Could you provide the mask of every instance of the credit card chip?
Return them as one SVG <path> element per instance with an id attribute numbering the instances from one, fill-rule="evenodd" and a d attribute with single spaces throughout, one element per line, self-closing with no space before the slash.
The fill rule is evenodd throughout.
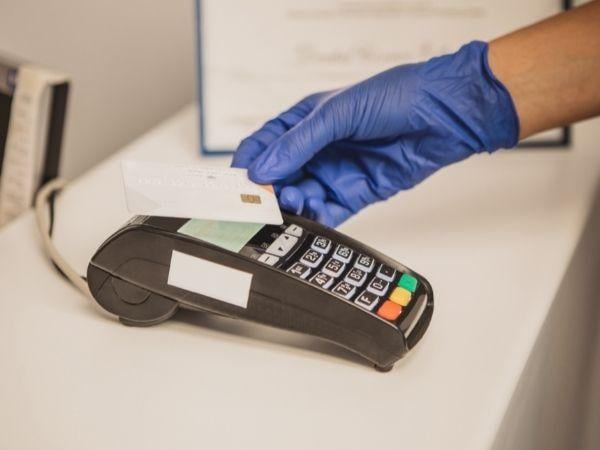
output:
<path id="1" fill-rule="evenodd" d="M 245 203 L 257 204 L 261 204 L 261 198 L 259 195 L 249 194 L 240 194 L 242 202 Z"/>

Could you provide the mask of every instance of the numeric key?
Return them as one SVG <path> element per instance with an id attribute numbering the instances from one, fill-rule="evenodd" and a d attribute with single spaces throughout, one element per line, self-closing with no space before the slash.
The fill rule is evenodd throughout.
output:
<path id="1" fill-rule="evenodd" d="M 333 258 L 337 259 L 346 264 L 350 262 L 351 259 L 353 254 L 353 250 L 346 246 L 340 245 L 338 245 L 333 255 L 332 254 Z"/>
<path id="2" fill-rule="evenodd" d="M 287 272 L 302 279 L 306 279 L 310 274 L 311 271 L 309 267 L 307 267 L 302 264 L 298 262 L 295 262 L 287 271 Z"/>
<path id="3" fill-rule="evenodd" d="M 354 267 L 345 275 L 344 281 L 359 287 L 363 285 L 367 277 L 367 273 L 360 269 Z"/>
<path id="4" fill-rule="evenodd" d="M 312 249 L 321 253 L 326 254 L 330 251 L 331 247 L 331 240 L 322 236 L 316 236 L 311 245 Z"/>
<path id="5" fill-rule="evenodd" d="M 329 259 L 322 269 L 323 272 L 333 277 L 333 278 L 337 278 L 341 275 L 345 268 L 345 264 L 338 260 L 333 258 Z"/>
<path id="6" fill-rule="evenodd" d="M 350 300 L 356 291 L 356 287 L 351 284 L 344 281 L 340 281 L 332 291 L 332 292 L 341 297 L 345 299 Z"/>
<path id="7" fill-rule="evenodd" d="M 388 282 L 380 278 L 376 277 L 372 279 L 367 288 L 368 291 L 373 293 L 374 294 L 379 296 L 383 296 L 386 292 L 388 290 L 389 284 Z"/>
<path id="8" fill-rule="evenodd" d="M 313 276 L 310 280 L 311 283 L 324 289 L 329 289 L 333 283 L 334 279 L 330 276 L 322 272 L 318 272 L 317 274 Z"/>
<path id="9" fill-rule="evenodd" d="M 313 250 L 307 250 L 301 258 L 300 261 L 303 264 L 311 268 L 316 268 L 322 261 L 324 257 L 322 254 Z"/>
<path id="10" fill-rule="evenodd" d="M 357 259 L 355 263 L 355 267 L 356 267 L 368 273 L 369 273 L 373 270 L 375 262 L 373 257 L 367 255 L 361 254 L 357 257 Z"/>

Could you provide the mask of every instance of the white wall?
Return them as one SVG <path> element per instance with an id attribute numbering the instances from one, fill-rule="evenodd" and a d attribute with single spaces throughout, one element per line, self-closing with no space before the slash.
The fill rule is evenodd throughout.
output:
<path id="1" fill-rule="evenodd" d="M 194 39 L 194 0 L 0 0 L 0 51 L 71 74 L 73 79 L 67 128 L 63 149 L 62 174 L 69 177 L 75 176 L 118 149 L 189 102 L 193 100 L 195 68 Z"/>

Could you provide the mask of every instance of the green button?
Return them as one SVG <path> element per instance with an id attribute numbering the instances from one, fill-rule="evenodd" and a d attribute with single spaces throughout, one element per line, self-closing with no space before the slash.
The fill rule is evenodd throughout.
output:
<path id="1" fill-rule="evenodd" d="M 418 283 L 417 279 L 414 277 L 408 274 L 403 274 L 397 284 L 400 287 L 404 288 L 409 291 L 413 293 L 414 293 L 417 287 Z"/>

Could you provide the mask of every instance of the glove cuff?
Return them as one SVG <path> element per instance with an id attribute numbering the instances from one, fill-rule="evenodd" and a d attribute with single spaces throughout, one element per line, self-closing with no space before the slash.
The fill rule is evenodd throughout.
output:
<path id="1" fill-rule="evenodd" d="M 498 139 L 499 145 L 495 148 L 512 148 L 516 146 L 519 140 L 520 130 L 520 124 L 517 112 L 512 96 L 506 87 L 494 74 L 489 64 L 489 48 L 488 44 L 474 41 L 485 46 L 482 58 L 485 72 L 489 78 L 491 83 L 495 85 L 499 93 L 501 108 L 504 113 L 505 119 L 500 121 L 499 126 L 505 127 L 504 139 Z M 487 151 L 493 151 L 493 149 Z"/>
<path id="2" fill-rule="evenodd" d="M 433 58 L 424 64 L 422 75 L 424 82 L 423 90 L 426 94 L 426 105 L 433 104 L 435 108 L 448 112 L 443 119 L 449 123 L 453 134 L 473 153 L 485 151 L 492 152 L 500 148 L 511 148 L 517 144 L 519 135 L 519 121 L 514 103 L 508 90 L 493 74 L 488 61 L 488 44 L 480 41 L 474 41 L 461 47 L 456 53 Z"/>
<path id="3" fill-rule="evenodd" d="M 480 104 L 482 108 L 482 121 L 480 125 L 484 131 L 483 145 L 482 149 L 490 153 L 501 148 L 512 148 L 516 146 L 519 140 L 520 126 L 518 115 L 511 94 L 503 83 L 494 75 L 489 64 L 488 55 L 489 48 L 487 43 L 479 41 L 474 41 L 460 48 L 459 53 L 464 50 L 473 51 L 478 55 L 481 79 L 475 82 L 480 84 L 479 92 L 483 100 Z"/>

